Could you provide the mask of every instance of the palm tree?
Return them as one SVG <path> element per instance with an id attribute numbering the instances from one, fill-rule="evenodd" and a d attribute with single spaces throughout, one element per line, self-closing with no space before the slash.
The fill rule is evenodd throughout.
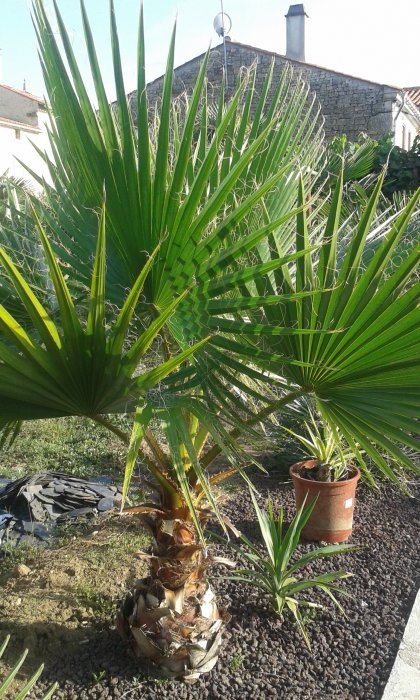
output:
<path id="1" fill-rule="evenodd" d="M 26 315 L 23 325 L 1 304 L 0 311 L 0 424 L 4 438 L 15 438 L 20 421 L 74 415 L 86 416 L 111 430 L 130 445 L 124 491 L 125 498 L 135 459 L 140 456 L 151 474 L 158 502 L 143 505 L 135 510 L 143 514 L 155 538 L 150 577 L 145 583 L 147 594 L 143 610 L 144 616 L 140 616 L 140 593 L 129 615 L 137 650 L 145 621 L 153 627 L 166 616 L 175 642 L 183 628 L 184 645 L 176 653 L 162 654 L 161 665 L 165 673 L 187 677 L 206 670 L 216 661 L 222 623 L 213 596 L 203 575 L 211 559 L 204 546 L 202 527 L 217 506 L 211 491 L 212 484 L 232 474 L 233 467 L 209 479 L 200 465 L 200 454 L 210 433 L 232 461 L 239 452 L 223 427 L 207 414 L 199 398 L 185 385 L 190 373 L 185 363 L 206 339 L 162 361 L 149 350 L 169 317 L 188 292 L 175 296 L 171 304 L 139 335 L 133 329 L 133 315 L 156 256 L 151 256 L 137 278 L 120 311 L 107 315 L 105 272 L 106 246 L 104 206 L 101 216 L 88 307 L 84 318 L 73 301 L 64 275 L 39 220 L 37 225 L 57 306 L 54 321 L 4 249 L 0 247 L 0 262 L 3 277 L 14 288 Z M 136 411 L 131 441 L 107 415 Z M 163 420 L 170 454 L 166 456 L 150 427 L 153 418 Z M 182 365 L 184 369 L 165 383 L 168 375 Z M 210 653 L 205 662 L 196 649 Z M 205 508 L 200 504 L 205 497 L 209 505 Z M 156 646 L 151 657 L 157 662 Z M 185 635 L 186 624 L 191 634 Z M 143 451 L 143 441 L 149 450 Z"/>
<path id="2" fill-rule="evenodd" d="M 222 92 L 214 124 L 207 124 L 205 61 L 186 110 L 179 116 L 170 99 L 175 38 L 171 43 L 160 114 L 151 124 L 145 89 L 143 21 L 141 14 L 139 39 L 138 120 L 135 128 L 128 110 L 122 77 L 113 6 L 111 2 L 111 29 L 118 100 L 116 110 L 110 107 L 104 92 L 84 5 L 82 11 L 99 109 L 90 104 L 57 7 L 57 20 L 70 72 L 68 76 L 41 0 L 34 3 L 34 17 L 52 113 L 51 145 L 56 162 L 48 162 L 54 187 L 45 186 L 47 204 L 34 202 L 46 227 L 36 219 L 49 291 L 45 304 L 28 282 L 30 270 L 14 262 L 16 250 L 0 250 L 3 283 L 12 291 L 0 308 L 0 418 L 4 435 L 14 438 L 18 421 L 79 414 L 105 425 L 127 443 L 129 449 L 124 496 L 138 455 L 151 472 L 156 501 L 138 508 L 152 531 L 154 543 L 150 577 L 125 604 L 119 627 L 129 634 L 142 656 L 150 656 L 167 674 L 188 677 L 209 669 L 216 661 L 223 621 L 204 575 L 211 559 L 204 545 L 203 528 L 212 511 L 218 511 L 211 486 L 242 466 L 245 458 L 228 430 L 250 429 L 268 411 L 254 412 L 243 400 L 244 421 L 237 412 L 223 423 L 219 418 L 229 386 L 228 367 L 223 388 L 207 392 L 207 369 L 197 375 L 197 367 L 186 361 L 209 341 L 198 312 L 202 306 L 215 317 L 232 304 L 232 312 L 249 302 L 237 289 L 244 262 L 269 234 L 293 218 L 297 196 L 296 161 L 301 165 L 316 160 L 322 148 L 306 85 L 286 74 L 269 102 L 270 74 L 252 119 L 255 74 L 245 75 L 228 105 Z M 210 478 L 202 467 L 209 435 L 233 466 Z M 288 264 L 302 253 L 291 253 L 270 264 L 247 269 L 247 276 L 263 278 L 277 267 Z M 124 434 L 108 415 L 135 412 L 132 436 Z M 163 428 L 169 450 L 166 454 L 152 429 L 157 421 Z M 177 317 L 174 311 L 184 304 L 183 314 Z M 185 302 L 194 289 L 193 303 Z M 17 300 L 20 316 L 13 312 Z M 98 234 L 97 212 L 101 209 Z"/>

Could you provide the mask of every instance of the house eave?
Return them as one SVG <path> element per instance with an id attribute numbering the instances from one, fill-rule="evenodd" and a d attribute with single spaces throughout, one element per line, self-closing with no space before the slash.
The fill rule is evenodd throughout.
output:
<path id="1" fill-rule="evenodd" d="M 26 123 L 15 120 L 7 119 L 9 118 L 0 117 L 0 125 L 7 128 L 17 130 L 26 131 L 33 134 L 38 134 L 42 132 L 40 128 L 31 126 Z"/>

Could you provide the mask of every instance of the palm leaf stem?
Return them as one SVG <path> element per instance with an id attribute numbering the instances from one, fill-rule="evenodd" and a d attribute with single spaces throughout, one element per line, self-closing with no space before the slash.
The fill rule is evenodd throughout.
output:
<path id="1" fill-rule="evenodd" d="M 244 421 L 244 426 L 250 427 L 263 420 L 283 406 L 287 405 L 298 398 L 302 397 L 309 392 L 305 389 L 301 389 L 290 393 L 267 406 L 252 417 Z M 203 457 L 201 461 L 203 466 L 206 467 L 213 462 L 223 449 L 218 445 L 214 445 Z M 238 427 L 229 432 L 229 437 L 232 439 L 239 437 L 244 430 Z"/>
<path id="2" fill-rule="evenodd" d="M 145 464 L 162 489 L 165 491 L 166 495 L 173 494 L 176 500 L 179 500 L 179 495 L 169 481 L 169 474 L 166 474 L 166 464 L 164 468 L 159 466 L 146 455 L 143 450 L 139 449 L 136 456 Z M 116 426 L 110 421 L 102 415 L 96 414 L 90 418 L 116 435 L 128 446 L 130 445 L 130 435 Z M 148 439 L 146 441 L 149 446 L 149 442 L 151 435 L 149 431 Z M 154 437 L 151 443 L 156 444 Z"/>
<path id="3" fill-rule="evenodd" d="M 129 445 L 130 441 L 130 435 L 118 427 L 109 420 L 102 415 L 96 414 L 92 416 L 91 415 L 91 419 L 119 437 L 124 444 Z"/>
<path id="4" fill-rule="evenodd" d="M 158 443 L 156 439 L 150 430 L 146 430 L 145 435 L 145 440 L 149 448 L 152 452 L 156 460 L 162 468 L 166 470 L 170 469 L 170 464 L 168 458 Z"/>
<path id="5" fill-rule="evenodd" d="M 116 426 L 116 425 L 102 415 L 97 414 L 93 416 L 92 415 L 91 419 L 116 435 L 121 439 L 124 444 L 128 446 L 130 443 L 130 435 Z M 147 466 L 150 470 L 154 473 L 158 467 L 141 449 L 138 452 L 138 456 Z"/>
<path id="6" fill-rule="evenodd" d="M 102 415 L 97 414 L 91 417 L 93 421 L 101 425 L 119 437 L 124 442 L 125 446 L 130 444 L 130 435 L 116 426 L 116 425 Z M 145 440 L 156 458 L 158 453 L 160 457 L 159 462 L 160 464 L 162 462 L 161 466 L 167 467 L 167 461 L 163 452 L 157 443 L 156 440 L 149 430 L 147 433 Z M 143 451 L 139 450 L 138 454 L 139 458 L 143 460 L 149 466 L 152 464 L 150 459 L 145 455 Z M 155 469 L 157 465 L 153 465 Z"/>

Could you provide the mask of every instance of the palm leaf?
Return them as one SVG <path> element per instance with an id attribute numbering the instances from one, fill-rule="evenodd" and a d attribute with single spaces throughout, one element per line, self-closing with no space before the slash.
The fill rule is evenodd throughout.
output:
<path id="1" fill-rule="evenodd" d="M 4 307 L 0 305 L 0 332 L 8 342 L 0 342 L 0 417 L 9 433 L 11 422 L 28 418 L 53 417 L 63 415 L 84 415 L 92 417 L 98 414 L 133 410 L 141 397 L 183 363 L 203 342 L 190 347 L 154 368 L 144 369 L 138 373 L 138 364 L 147 348 L 159 332 L 163 322 L 157 321 L 152 327 L 152 332 L 144 330 L 146 341 L 135 341 L 127 348 L 130 331 L 130 318 L 134 301 L 144 282 L 145 274 L 142 270 L 134 286 L 135 292 L 128 294 L 128 306 L 124 307 L 114 326 L 107 330 L 105 307 L 105 213 L 101 218 L 96 257 L 93 271 L 89 306 L 85 327 L 79 321 L 71 294 L 44 230 L 38 222 L 39 235 L 43 246 L 57 300 L 57 321 L 52 320 L 8 255 L 0 247 L 0 261 L 5 275 L 21 298 L 29 320 L 33 326 L 33 333 L 28 333 Z"/>
<path id="2" fill-rule="evenodd" d="M 0 698 L 5 697 L 5 693 L 13 682 L 24 662 L 28 653 L 28 649 L 25 649 L 21 656 L 10 671 L 0 686 Z M 29 694 L 35 686 L 44 669 L 44 664 L 41 664 L 35 672 L 17 693 L 13 696 L 13 700 L 22 700 L 29 695 Z M 43 693 L 42 700 L 50 700 L 58 687 L 58 683 L 54 683 L 44 695 Z M 10 640 L 10 635 L 7 635 L 0 647 L 0 658 L 1 658 Z"/>
<path id="3" fill-rule="evenodd" d="M 234 322 L 222 326 L 225 331 L 251 335 L 256 348 L 263 348 L 265 355 L 264 369 L 273 371 L 315 399 L 318 409 L 334 430 L 339 429 L 351 447 L 358 443 L 388 478 L 398 480 L 395 472 L 383 455 L 385 454 L 416 473 L 420 473 L 418 466 L 403 452 L 401 445 L 418 450 L 418 398 L 420 394 L 420 332 L 418 302 L 419 285 L 414 274 L 420 258 L 420 248 L 415 248 L 385 276 L 389 263 L 418 207 L 419 193 L 415 194 L 391 224 L 387 234 L 377 246 L 367 266 L 362 263 L 363 253 L 375 213 L 380 192 L 380 182 L 376 186 L 354 231 L 345 256 L 341 262 L 337 261 L 338 221 L 342 195 L 342 184 L 339 178 L 324 236 L 324 246 L 318 251 L 309 252 L 297 262 L 295 281 L 280 274 L 281 267 L 274 271 L 281 308 L 281 325 L 272 326 L 275 304 L 261 305 L 258 318 L 262 343 L 255 334 L 252 322 L 252 312 L 248 311 L 250 324 Z M 310 237 L 303 215 L 298 214 L 296 248 L 307 247 Z M 292 294 L 293 289 L 299 292 L 305 289 L 319 290 L 309 300 Z M 285 288 L 291 296 L 282 298 Z M 288 323 L 288 330 L 283 330 L 283 322 Z"/>
<path id="4" fill-rule="evenodd" d="M 54 245 L 65 263 L 71 265 L 76 279 L 87 287 L 91 277 L 90 262 L 93 258 L 96 241 L 96 213 L 101 208 L 104 181 L 107 195 L 107 294 L 110 301 L 122 307 L 122 289 L 131 289 L 138 274 L 157 246 L 162 246 L 142 291 L 149 308 L 158 308 L 162 313 L 175 296 L 189 287 L 208 296 L 207 282 L 210 273 L 214 279 L 223 251 L 232 251 L 223 264 L 232 271 L 244 269 L 244 262 L 273 230 L 278 239 L 297 200 L 296 161 L 305 172 L 305 180 L 309 183 L 314 164 L 322 155 L 321 139 L 313 117 L 317 114 L 306 85 L 286 72 L 269 99 L 273 71 L 268 74 L 261 98 L 257 99 L 254 70 L 243 77 L 228 104 L 221 98 L 212 129 L 202 128 L 206 122 L 206 57 L 203 62 L 191 97 L 178 119 L 172 105 L 172 82 L 175 30 L 171 41 L 161 101 L 155 131 L 147 121 L 154 105 L 148 105 L 146 89 L 143 14 L 139 17 L 137 123 L 130 117 L 124 87 L 114 8 L 111 3 L 111 36 L 117 101 L 111 109 L 108 104 L 86 11 L 82 4 L 85 38 L 99 110 L 91 104 L 64 25 L 55 6 L 63 56 L 41 0 L 35 1 L 34 17 L 45 80 L 53 116 L 51 144 L 57 165 L 49 161 L 53 187 L 47 186 L 44 214 L 54 231 Z M 232 248 L 232 243 L 242 238 L 250 225 L 262 233 L 248 240 L 248 247 Z M 268 212 L 274 225 L 263 228 L 262 211 Z M 187 333 L 190 340 L 203 331 L 195 324 Z M 198 122 L 202 126 L 197 144 L 195 127 Z M 250 106 L 257 103 L 255 120 Z"/>

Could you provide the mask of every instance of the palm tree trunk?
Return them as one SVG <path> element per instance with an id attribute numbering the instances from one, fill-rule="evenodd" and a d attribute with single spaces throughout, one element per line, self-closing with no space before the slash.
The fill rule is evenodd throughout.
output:
<path id="1" fill-rule="evenodd" d="M 219 611 L 214 594 L 205 576 L 206 569 L 214 560 L 200 541 L 187 506 L 181 509 L 176 499 L 167 491 L 161 494 L 162 510 L 157 506 L 140 506 L 138 510 L 152 511 L 141 514 L 142 518 L 153 537 L 152 553 L 146 556 L 149 563 L 149 576 L 137 582 L 133 591 L 128 592 L 117 614 L 116 625 L 121 636 L 131 643 L 134 653 L 140 658 L 149 659 L 161 675 L 193 682 L 203 673 L 210 671 L 217 661 L 223 626 L 229 619 L 228 615 Z M 130 437 L 102 416 L 94 416 L 94 420 L 111 430 L 127 444 Z M 142 453 L 141 457 L 154 474 L 156 466 Z M 203 526 L 210 514 L 203 511 L 200 516 Z"/>
<path id="2" fill-rule="evenodd" d="M 230 617 L 219 610 L 212 590 L 205 576 L 206 569 L 214 561 L 206 549 L 199 541 L 188 513 L 184 511 L 164 514 L 148 514 L 143 516 L 153 536 L 152 554 L 143 556 L 149 558 L 150 576 L 136 582 L 135 589 L 127 594 L 117 615 L 117 629 L 123 638 L 130 642 L 137 657 L 150 660 L 161 675 L 170 678 L 181 678 L 192 683 L 203 673 L 210 671 L 217 661 L 223 627 Z"/>

